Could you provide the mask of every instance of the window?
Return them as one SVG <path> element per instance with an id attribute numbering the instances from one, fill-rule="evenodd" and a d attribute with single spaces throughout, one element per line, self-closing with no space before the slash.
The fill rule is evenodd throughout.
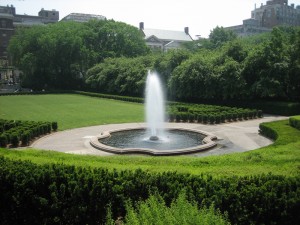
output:
<path id="1" fill-rule="evenodd" d="M 1 26 L 2 28 L 6 28 L 7 25 L 6 20 L 2 20 L 1 22 Z"/>

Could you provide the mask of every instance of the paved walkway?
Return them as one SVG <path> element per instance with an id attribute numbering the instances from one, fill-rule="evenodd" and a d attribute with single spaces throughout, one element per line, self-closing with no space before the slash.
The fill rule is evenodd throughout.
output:
<path id="1" fill-rule="evenodd" d="M 212 134 L 218 137 L 218 146 L 214 148 L 201 153 L 193 154 L 193 156 L 202 156 L 226 154 L 236 152 L 243 152 L 259 148 L 265 146 L 270 145 L 272 141 L 262 136 L 258 133 L 260 123 L 278 120 L 287 119 L 287 117 L 266 115 L 264 118 L 238 122 L 228 123 L 216 125 L 208 125 L 189 123 L 167 123 L 167 128 L 181 127 L 183 128 L 203 130 L 204 131 Z M 116 124 L 87 127 L 57 132 L 39 139 L 30 146 L 33 148 L 47 150 L 51 150 L 68 153 L 79 154 L 101 155 L 104 156 L 113 154 L 102 151 L 93 148 L 89 143 L 90 138 L 99 134 L 104 131 L 105 131 L 123 128 L 145 127 L 145 123 L 132 123 L 128 124 Z"/>

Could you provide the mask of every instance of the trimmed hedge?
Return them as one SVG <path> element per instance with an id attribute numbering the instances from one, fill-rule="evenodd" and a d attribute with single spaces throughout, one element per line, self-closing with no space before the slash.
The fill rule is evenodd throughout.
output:
<path id="1" fill-rule="evenodd" d="M 273 139 L 271 140 L 276 140 L 278 138 L 278 134 L 275 130 L 268 126 L 268 123 L 261 123 L 259 126 L 259 131 L 262 135 L 267 137 L 268 138 Z"/>
<path id="2" fill-rule="evenodd" d="M 293 116 L 295 117 L 290 117 L 289 120 L 290 125 L 295 128 L 299 130 L 300 130 L 300 116 Z"/>
<path id="3" fill-rule="evenodd" d="M 169 122 L 183 122 L 211 124 L 218 124 L 220 123 L 245 120 L 257 118 L 262 118 L 263 114 L 261 110 L 249 109 L 240 108 L 224 106 L 209 105 L 201 104 L 194 104 L 174 103 L 170 103 L 169 108 L 168 106 L 167 112 L 169 116 Z"/>
<path id="4" fill-rule="evenodd" d="M 300 103 L 298 102 L 294 102 L 274 101 L 262 101 L 259 100 L 255 101 L 244 101 L 242 102 L 238 101 L 230 103 L 227 104 L 229 105 L 233 105 L 243 107 L 252 108 L 256 108 L 260 109 L 265 113 L 277 115 L 287 116 L 291 116 L 300 114 Z"/>
<path id="5" fill-rule="evenodd" d="M 97 93 L 89 92 L 77 91 L 72 92 L 74 93 L 87 96 L 94 97 L 110 99 L 118 100 L 123 101 L 139 103 L 144 103 L 144 98 L 135 97 L 125 96 L 112 95 L 106 94 Z"/>
<path id="6" fill-rule="evenodd" d="M 3 147 L 7 147 L 7 145 L 12 145 L 13 147 L 17 147 L 20 145 L 25 146 L 29 145 L 30 141 L 36 137 L 47 134 L 47 133 L 51 133 L 51 130 L 56 131 L 58 127 L 57 122 L 44 122 L 24 121 L 6 120 L 0 119 L 0 146 Z"/>
<path id="7" fill-rule="evenodd" d="M 105 169 L 94 169 L 54 164 L 42 165 L 37 165 L 27 161 L 13 161 L 0 156 L 0 204 L 0 212 L 1 224 L 100 224 L 105 222 L 108 205 L 111 206 L 113 218 L 125 217 L 125 206 L 128 200 L 134 203 L 148 198 L 150 193 L 157 192 L 168 205 L 175 199 L 184 188 L 189 200 L 195 200 L 200 207 L 215 205 L 222 213 L 227 212 L 231 223 L 240 225 L 247 224 L 297 224 L 300 220 L 299 208 L 300 204 L 300 177 L 289 177 L 270 175 L 266 175 L 246 177 L 230 177 L 216 178 L 186 174 L 178 174 L 173 172 L 159 173 L 150 173 L 142 170 L 130 171 L 109 171 Z"/>

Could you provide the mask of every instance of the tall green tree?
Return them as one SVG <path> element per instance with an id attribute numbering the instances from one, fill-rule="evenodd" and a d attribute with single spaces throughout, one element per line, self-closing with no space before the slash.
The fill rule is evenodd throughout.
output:
<path id="1" fill-rule="evenodd" d="M 142 36 L 138 29 L 127 24 L 110 20 L 106 21 L 92 21 L 87 23 L 63 22 L 45 26 L 37 26 L 25 29 L 20 29 L 12 39 L 9 46 L 9 52 L 12 58 L 14 65 L 24 72 L 24 84 L 29 87 L 38 89 L 47 88 L 69 89 L 74 88 L 79 89 L 83 83 L 83 79 L 86 72 L 89 68 L 109 57 L 135 57 L 149 53 L 149 51 Z"/>
<path id="2" fill-rule="evenodd" d="M 226 30 L 224 27 L 220 27 L 218 26 L 212 30 L 209 36 L 210 43 L 211 43 L 213 48 L 217 48 L 222 46 L 224 43 L 235 40 L 237 37 L 237 35 L 230 30 Z"/>

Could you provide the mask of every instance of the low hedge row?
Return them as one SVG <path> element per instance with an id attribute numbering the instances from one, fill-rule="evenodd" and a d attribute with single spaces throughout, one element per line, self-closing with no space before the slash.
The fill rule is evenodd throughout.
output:
<path id="1" fill-rule="evenodd" d="M 264 136 L 273 140 L 276 140 L 278 137 L 278 133 L 273 129 L 269 127 L 267 123 L 261 123 L 259 126 L 259 130 L 260 134 L 262 134 Z"/>
<path id="2" fill-rule="evenodd" d="M 244 102 L 244 104 L 241 103 L 241 105 L 245 105 L 245 107 L 257 108 L 261 109 L 266 113 L 278 115 L 287 116 L 299 115 L 300 113 L 300 102 L 293 102 L 273 101 L 253 101 L 255 102 L 250 101 L 248 102 Z"/>
<path id="3" fill-rule="evenodd" d="M 293 116 L 295 117 L 290 117 L 289 120 L 289 124 L 293 127 L 298 129 L 299 131 L 300 129 L 300 116 Z"/>
<path id="4" fill-rule="evenodd" d="M 130 102 L 143 103 L 144 103 L 144 99 L 143 98 L 135 97 L 125 96 L 113 95 L 97 93 L 89 92 L 78 91 L 74 91 L 74 93 L 87 96 L 94 97 L 104 98 L 117 100 Z"/>
<path id="5" fill-rule="evenodd" d="M 270 100 L 249 99 L 250 100 L 244 99 L 246 100 L 229 100 L 225 101 L 213 100 L 206 100 L 198 101 L 198 103 L 207 104 L 221 105 L 245 108 L 256 109 L 261 109 L 264 113 L 278 115 L 286 116 L 290 116 L 299 115 L 300 113 L 300 102 L 283 101 L 276 101 L 269 99 Z"/>
<path id="6" fill-rule="evenodd" d="M 260 118 L 264 115 L 261 110 L 246 109 L 233 107 L 223 106 L 208 105 L 198 104 L 182 104 L 174 103 L 169 106 L 167 111 L 169 116 L 169 122 L 181 122 L 202 123 L 206 124 L 208 123 L 212 124 L 216 124 L 234 121 L 248 120 L 249 119 Z"/>
<path id="7" fill-rule="evenodd" d="M 55 131 L 58 129 L 57 122 L 44 122 L 24 121 L 6 120 L 0 119 L 0 146 L 3 147 L 7 147 L 7 145 L 12 145 L 13 147 L 17 147 L 21 144 L 23 146 L 27 146 L 31 140 L 35 138 L 36 137 L 47 134 L 47 133 L 51 133 L 52 130 Z"/>
<path id="8" fill-rule="evenodd" d="M 270 175 L 272 174 L 247 177 L 228 177 L 216 178 L 186 174 L 180 174 L 172 172 L 158 173 L 152 173 L 140 170 L 132 171 L 110 171 L 99 168 L 95 169 L 55 164 L 39 165 L 26 161 L 20 161 L 10 160 L 4 157 L 0 157 L 0 212 L 1 224 L 100 224 L 105 222 L 107 206 L 111 206 L 113 218 L 125 216 L 125 206 L 129 199 L 133 203 L 147 199 L 151 193 L 155 192 L 162 196 L 166 203 L 170 204 L 179 194 L 184 189 L 189 200 L 195 200 L 199 206 L 209 206 L 213 204 L 223 213 L 227 212 L 231 223 L 240 225 L 247 224 L 298 224 L 300 217 L 299 211 L 300 203 L 300 177 L 289 177 Z"/>

